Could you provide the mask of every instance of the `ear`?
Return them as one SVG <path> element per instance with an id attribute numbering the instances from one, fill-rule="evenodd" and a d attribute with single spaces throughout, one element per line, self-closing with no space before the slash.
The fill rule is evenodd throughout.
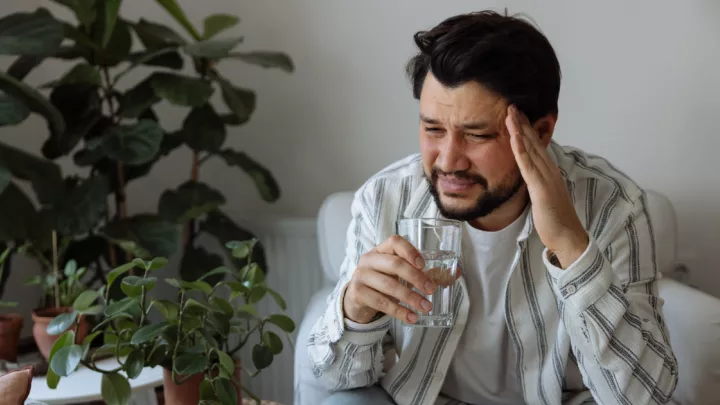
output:
<path id="1" fill-rule="evenodd" d="M 533 127 L 538 134 L 541 141 L 546 148 L 551 140 L 557 120 L 557 114 L 549 114 L 537 120 L 533 125 Z"/>

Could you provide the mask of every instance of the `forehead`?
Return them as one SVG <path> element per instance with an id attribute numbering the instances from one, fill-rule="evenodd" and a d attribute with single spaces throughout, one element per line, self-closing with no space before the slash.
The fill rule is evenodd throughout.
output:
<path id="1" fill-rule="evenodd" d="M 502 96 L 487 89 L 477 82 L 472 81 L 453 88 L 446 87 L 437 80 L 432 74 L 428 73 L 422 89 L 420 100 L 420 111 L 422 115 L 446 122 L 450 124 L 460 124 L 464 122 L 481 120 L 491 122 L 502 120 L 507 109 L 507 102 Z"/>

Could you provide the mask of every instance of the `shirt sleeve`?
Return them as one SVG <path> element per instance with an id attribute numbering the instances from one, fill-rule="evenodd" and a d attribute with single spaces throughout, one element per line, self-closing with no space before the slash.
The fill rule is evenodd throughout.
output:
<path id="1" fill-rule="evenodd" d="M 546 249 L 544 256 L 545 264 L 554 283 L 555 292 L 564 304 L 563 319 L 569 330 L 580 330 L 580 334 L 571 334 L 572 343 L 586 361 L 585 367 L 599 367 L 609 381 L 614 381 L 613 392 L 594 392 L 596 396 L 613 395 L 612 398 L 595 398 L 600 403 L 616 403 L 620 397 L 634 404 L 665 404 L 670 400 L 678 381 L 677 362 L 672 350 L 662 311 L 663 300 L 658 297 L 658 276 L 654 235 L 643 196 L 637 201 L 621 227 L 611 236 L 604 255 L 596 241 L 591 236 L 588 248 L 576 262 L 563 270 Z"/>

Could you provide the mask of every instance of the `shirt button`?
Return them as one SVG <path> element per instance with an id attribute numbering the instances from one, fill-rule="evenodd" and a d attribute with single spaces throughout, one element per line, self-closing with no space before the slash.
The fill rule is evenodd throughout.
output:
<path id="1" fill-rule="evenodd" d="M 576 287 L 572 284 L 567 287 L 567 293 L 570 294 L 574 294 L 576 291 Z"/>

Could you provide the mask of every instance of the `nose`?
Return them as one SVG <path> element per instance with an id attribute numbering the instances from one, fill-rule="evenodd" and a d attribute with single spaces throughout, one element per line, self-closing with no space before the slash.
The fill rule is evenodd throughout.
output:
<path id="1" fill-rule="evenodd" d="M 467 170 L 470 166 L 470 162 L 466 155 L 465 146 L 462 138 L 454 135 L 450 136 L 443 137 L 443 143 L 440 147 L 439 153 L 436 162 L 437 167 L 444 172 L 448 173 Z"/>

